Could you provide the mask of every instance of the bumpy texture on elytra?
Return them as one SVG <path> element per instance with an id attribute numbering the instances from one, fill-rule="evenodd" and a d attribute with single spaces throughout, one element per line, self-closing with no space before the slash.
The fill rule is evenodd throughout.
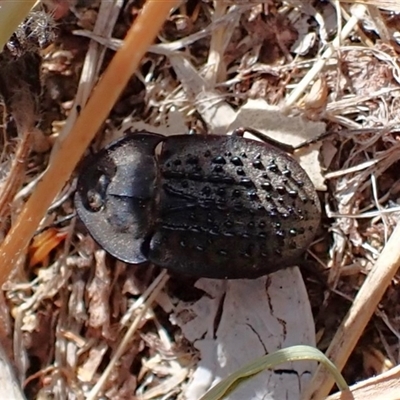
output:
<path id="1" fill-rule="evenodd" d="M 99 244 L 116 257 L 130 263 L 140 263 L 147 260 L 171 270 L 202 277 L 219 278 L 254 278 L 297 263 L 300 256 L 311 242 L 319 225 L 321 209 L 315 189 L 306 173 L 292 157 L 270 144 L 243 138 L 239 136 L 189 135 L 164 136 L 143 132 L 122 139 L 99 153 L 79 177 L 76 204 L 79 215 Z M 161 153 L 155 156 L 155 148 L 161 142 Z"/>

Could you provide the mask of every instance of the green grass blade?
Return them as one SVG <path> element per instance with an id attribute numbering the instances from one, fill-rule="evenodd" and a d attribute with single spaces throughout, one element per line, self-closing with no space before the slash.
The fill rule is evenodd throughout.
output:
<path id="1" fill-rule="evenodd" d="M 349 389 L 347 384 L 340 372 L 330 360 L 319 350 L 313 347 L 304 345 L 299 345 L 279 350 L 274 353 L 263 356 L 251 362 L 226 378 L 209 390 L 200 400 L 221 400 L 235 388 L 239 384 L 259 373 L 267 369 L 272 369 L 277 366 L 288 361 L 309 360 L 313 360 L 322 363 L 330 372 L 333 376 L 336 382 L 338 387 L 341 391 Z"/>

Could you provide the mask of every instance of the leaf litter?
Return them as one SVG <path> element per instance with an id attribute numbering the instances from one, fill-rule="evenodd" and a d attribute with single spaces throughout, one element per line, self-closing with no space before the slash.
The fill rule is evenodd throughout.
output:
<path id="1" fill-rule="evenodd" d="M 233 2 L 189 1 L 176 8 L 145 58 L 93 144 L 95 151 L 130 127 L 181 133 L 195 128 L 200 133 L 226 134 L 235 126 L 246 124 L 285 142 L 285 134 L 302 121 L 303 129 L 292 129 L 292 144 L 317 136 L 326 129 L 334 133 L 325 140 L 304 150 L 312 155 L 308 165 L 327 211 L 318 236 L 309 253 L 311 270 L 302 271 L 310 300 L 303 298 L 316 320 L 302 318 L 298 331 L 316 331 L 316 345 L 324 351 L 398 221 L 400 183 L 397 175 L 399 118 L 398 10 L 393 2 L 365 2 L 368 6 L 353 8 L 351 2 Z M 199 395 L 192 391 L 206 378 L 198 373 L 206 371 L 210 384 L 220 374 L 207 369 L 215 348 L 223 349 L 229 343 L 224 335 L 205 346 L 203 338 L 186 332 L 191 323 L 198 335 L 209 321 L 209 333 L 221 326 L 228 332 L 240 323 L 224 325 L 233 303 L 226 303 L 226 297 L 245 296 L 228 288 L 240 283 L 209 283 L 173 276 L 168 280 L 156 267 L 131 267 L 112 259 L 96 246 L 79 221 L 72 218 L 73 178 L 55 202 L 39 228 L 48 230 L 44 239 L 34 241 L 4 289 L 3 308 L 9 311 L 0 320 L 2 343 L 12 359 L 27 398 L 96 398 L 100 392 L 106 398 L 174 399 Z M 38 111 L 35 100 L 9 98 L 3 88 L 1 156 L 1 234 L 3 238 L 28 195 L 32 192 L 60 138 L 66 135 L 112 54 L 107 48 L 118 49 L 122 37 L 140 10 L 140 1 L 106 1 L 82 2 L 46 0 L 58 21 L 54 37 L 41 48 L 24 47 L 16 59 L 40 56 L 40 78 L 33 83 L 42 85 Z M 343 372 L 349 383 L 360 381 L 396 364 L 399 357 L 398 276 L 394 278 Z M 217 292 L 214 307 L 223 307 L 213 322 L 201 317 L 206 309 L 194 310 L 209 297 L 213 286 L 225 286 Z M 266 307 L 269 295 L 266 291 L 252 308 Z M 271 313 L 284 320 L 289 317 L 274 306 Z M 29 86 L 23 72 L 16 84 Z M 1 56 L 15 48 L 15 37 Z M 148 303 L 153 293 L 156 300 L 153 306 Z M 265 282 L 275 279 L 275 274 L 261 280 Z M 263 324 L 256 332 L 267 332 Z M 7 65 L 0 65 L 3 76 Z M 289 344 L 283 340 L 276 347 Z"/>

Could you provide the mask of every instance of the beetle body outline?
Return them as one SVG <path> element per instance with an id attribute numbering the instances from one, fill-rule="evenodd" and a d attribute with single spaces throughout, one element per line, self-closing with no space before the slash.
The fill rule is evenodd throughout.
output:
<path id="1" fill-rule="evenodd" d="M 123 261 L 137 265 L 148 261 L 173 271 L 195 276 L 222 279 L 255 278 L 295 264 L 314 238 L 320 221 L 321 207 L 315 188 L 305 171 L 290 155 L 267 142 L 261 142 L 241 137 L 243 129 L 232 135 L 180 135 L 166 136 L 144 131 L 138 132 L 118 140 L 96 154 L 79 177 L 75 202 L 78 214 L 96 241 L 108 252 Z M 156 148 L 161 145 L 160 155 L 156 155 Z"/>

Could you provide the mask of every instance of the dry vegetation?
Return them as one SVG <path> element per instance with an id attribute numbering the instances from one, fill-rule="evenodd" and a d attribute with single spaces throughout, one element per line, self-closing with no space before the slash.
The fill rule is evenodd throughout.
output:
<path id="1" fill-rule="evenodd" d="M 179 51 L 186 55 L 208 96 L 216 96 L 235 111 L 249 99 L 265 99 L 269 104 L 280 105 L 291 115 L 302 115 L 314 121 L 324 121 L 333 135 L 323 141 L 320 157 L 326 172 L 326 191 L 321 193 L 325 211 L 319 235 L 309 254 L 312 266 L 304 274 L 314 314 L 319 348 L 326 351 L 359 290 L 395 228 L 400 214 L 399 142 L 400 90 L 400 7 L 389 1 L 355 6 L 349 1 L 213 1 L 189 0 L 177 8 L 165 22 L 157 39 L 107 118 L 92 145 L 95 151 L 111 138 L 116 127 L 140 121 L 160 129 L 195 128 L 200 133 L 213 126 L 202 106 L 207 98 L 198 98 L 197 80 L 186 82 L 174 63 L 173 54 Z M 197 355 L 169 320 L 167 310 L 177 296 L 191 296 L 191 280 L 173 276 L 167 284 L 167 277 L 155 267 L 130 267 L 109 257 L 96 246 L 74 214 L 73 200 L 75 173 L 49 208 L 28 248 L 13 266 L 11 279 L 3 286 L 0 317 L 0 340 L 22 381 L 27 398 L 95 398 L 98 389 L 109 399 L 133 398 L 133 392 L 144 399 L 179 398 L 180 388 L 189 378 Z M 0 146 L 0 236 L 4 238 L 41 178 L 43 172 L 75 121 L 97 81 L 143 6 L 143 1 L 100 1 L 46 0 L 45 5 L 52 14 L 52 19 L 41 11 L 32 15 L 0 56 L 0 90 L 3 96 Z M 378 292 L 365 313 L 367 326 L 363 332 L 343 371 L 346 381 L 351 384 L 383 372 L 399 363 L 400 313 L 399 278 L 392 267 L 386 276 L 388 287 L 381 301 Z M 158 295 L 157 304 L 144 310 L 143 301 L 148 303 Z"/>

